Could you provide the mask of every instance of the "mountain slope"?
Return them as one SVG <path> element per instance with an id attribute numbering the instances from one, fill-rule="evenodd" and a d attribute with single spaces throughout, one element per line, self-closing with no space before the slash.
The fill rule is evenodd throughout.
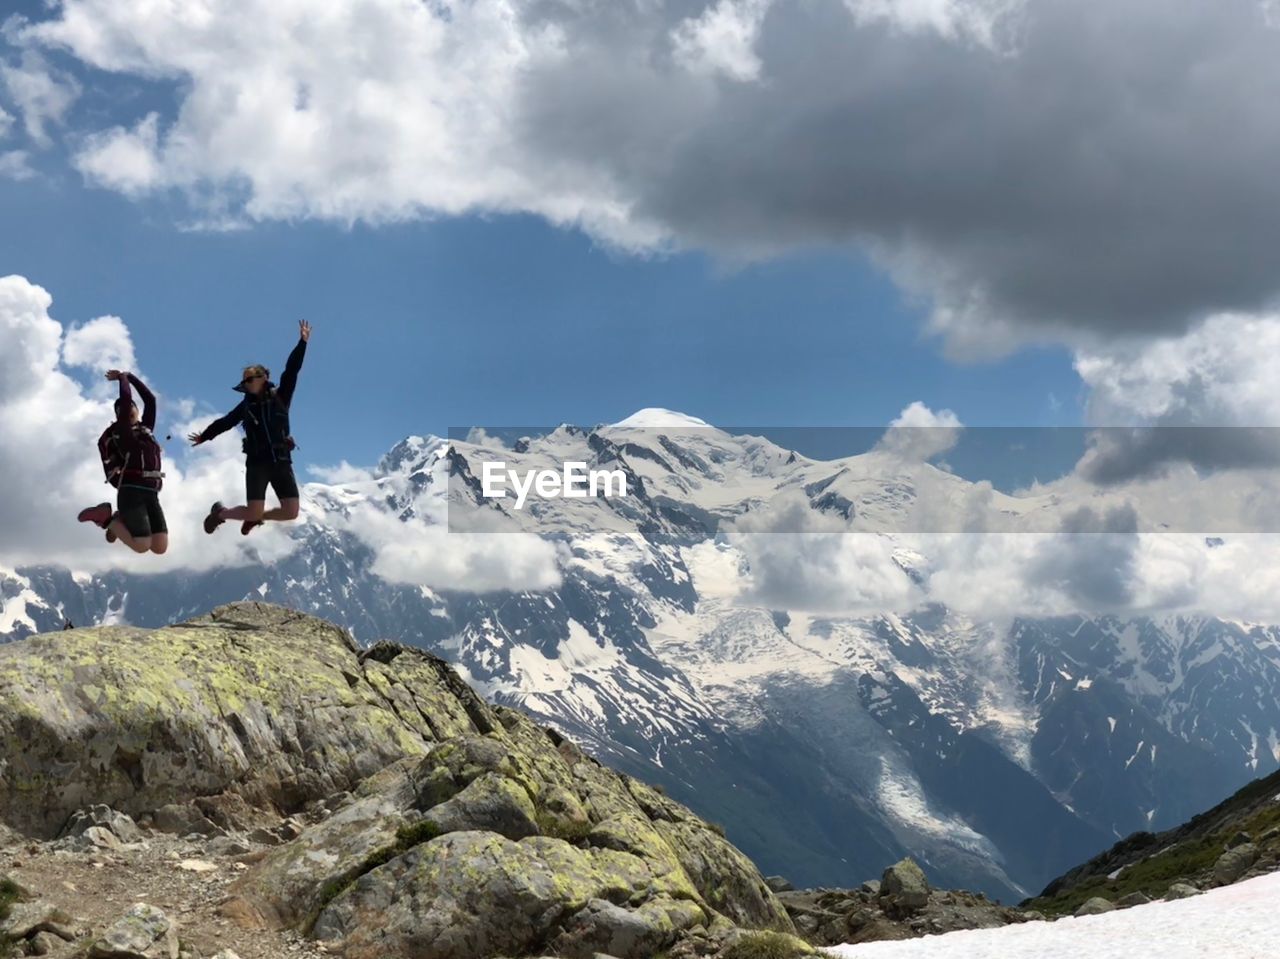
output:
<path id="1" fill-rule="evenodd" d="M 1092 896 L 1113 900 L 1137 891 L 1154 898 L 1165 894 L 1172 884 L 1183 883 L 1199 888 L 1230 884 L 1248 876 L 1273 872 L 1280 867 L 1280 771 L 1249 783 L 1228 798 L 1177 827 L 1158 833 L 1138 832 L 1054 880 L 1027 906 L 1053 914 L 1070 912 Z"/>

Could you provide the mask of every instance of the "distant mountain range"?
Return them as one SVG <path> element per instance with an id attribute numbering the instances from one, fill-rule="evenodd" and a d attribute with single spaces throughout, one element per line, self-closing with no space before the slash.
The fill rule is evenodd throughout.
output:
<path id="1" fill-rule="evenodd" d="M 375 551 L 348 531 L 344 518 L 361 508 L 410 522 L 475 507 L 481 461 L 495 453 L 488 444 L 412 436 L 393 447 L 366 481 L 305 487 L 306 522 L 292 531 L 298 548 L 283 562 L 194 573 L 88 575 L 46 566 L 0 572 L 0 636 L 15 639 L 71 621 L 163 625 L 240 598 L 262 598 L 342 622 L 363 642 L 389 636 L 436 651 L 495 702 L 520 706 L 618 767 L 656 783 L 723 827 L 761 867 L 805 886 L 857 884 L 908 853 L 919 860 L 939 886 L 981 889 L 1005 900 L 1022 898 L 1123 835 L 1175 826 L 1253 778 L 1275 770 L 1280 749 L 1280 629 L 1203 617 L 1123 618 L 1081 615 L 993 624 L 932 604 L 907 615 L 820 616 L 744 602 L 730 587 L 749 571 L 724 526 L 784 492 L 816 517 L 856 518 L 888 541 L 922 485 L 963 499 L 968 481 L 922 462 L 890 474 L 875 452 L 833 461 L 813 460 L 758 437 L 732 435 L 689 419 L 647 411 L 621 424 L 588 429 L 568 427 L 520 441 L 502 455 L 514 464 L 544 464 L 571 458 L 627 472 L 633 491 L 624 501 L 546 502 L 520 521 L 562 547 L 562 583 L 545 591 L 479 593 L 390 584 L 374 574 Z M 911 576 L 917 558 L 900 548 L 893 558 Z"/>

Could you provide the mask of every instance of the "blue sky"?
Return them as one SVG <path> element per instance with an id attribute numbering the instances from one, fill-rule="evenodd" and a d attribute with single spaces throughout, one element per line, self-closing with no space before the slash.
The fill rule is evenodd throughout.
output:
<path id="1" fill-rule="evenodd" d="M 944 358 L 939 340 L 922 337 L 923 318 L 886 277 L 850 252 L 794 253 L 754 265 L 733 268 L 705 254 L 627 254 L 532 215 L 467 216 L 371 227 L 309 222 L 261 223 L 228 232 L 190 231 L 174 203 L 131 199 L 93 186 L 50 157 L 41 157 L 42 175 L 26 181 L 0 180 L 0 272 L 20 274 L 51 291 L 54 316 L 66 326 L 108 313 L 123 317 L 133 334 L 139 362 L 162 392 L 229 408 L 240 365 L 259 360 L 278 370 L 293 342 L 296 318 L 307 317 L 316 329 L 294 415 L 304 463 L 372 462 L 403 435 L 474 425 L 611 422 L 645 406 L 666 406 L 724 425 L 884 425 L 912 401 L 954 410 L 965 424 L 1052 425 L 1078 423 L 1080 384 L 1065 348 L 1025 350 L 998 362 L 954 363 Z"/>

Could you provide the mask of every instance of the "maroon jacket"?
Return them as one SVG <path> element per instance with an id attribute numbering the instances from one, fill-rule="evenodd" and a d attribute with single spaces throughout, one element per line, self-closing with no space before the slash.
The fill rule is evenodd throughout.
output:
<path id="1" fill-rule="evenodd" d="M 129 373 L 119 379 L 120 396 L 116 421 L 99 437 L 98 446 L 107 482 L 116 487 L 127 485 L 159 490 L 162 485 L 161 459 L 163 451 L 153 434 L 156 418 L 156 406 L 154 394 L 136 377 Z M 131 420 L 132 394 L 131 383 L 143 400 L 144 408 L 140 423 L 134 424 Z"/>

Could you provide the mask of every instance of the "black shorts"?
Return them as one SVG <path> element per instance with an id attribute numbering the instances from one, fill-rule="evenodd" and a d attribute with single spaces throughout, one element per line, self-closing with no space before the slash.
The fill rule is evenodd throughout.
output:
<path id="1" fill-rule="evenodd" d="M 120 517 L 131 536 L 135 538 L 147 537 L 168 532 L 165 516 L 159 501 L 159 494 L 157 490 L 131 485 L 123 485 L 118 489 L 117 508 Z"/>
<path id="2" fill-rule="evenodd" d="M 269 484 L 279 499 L 299 498 L 299 490 L 290 461 L 278 461 L 263 463 L 248 462 L 246 469 L 246 502 L 264 501 Z"/>

